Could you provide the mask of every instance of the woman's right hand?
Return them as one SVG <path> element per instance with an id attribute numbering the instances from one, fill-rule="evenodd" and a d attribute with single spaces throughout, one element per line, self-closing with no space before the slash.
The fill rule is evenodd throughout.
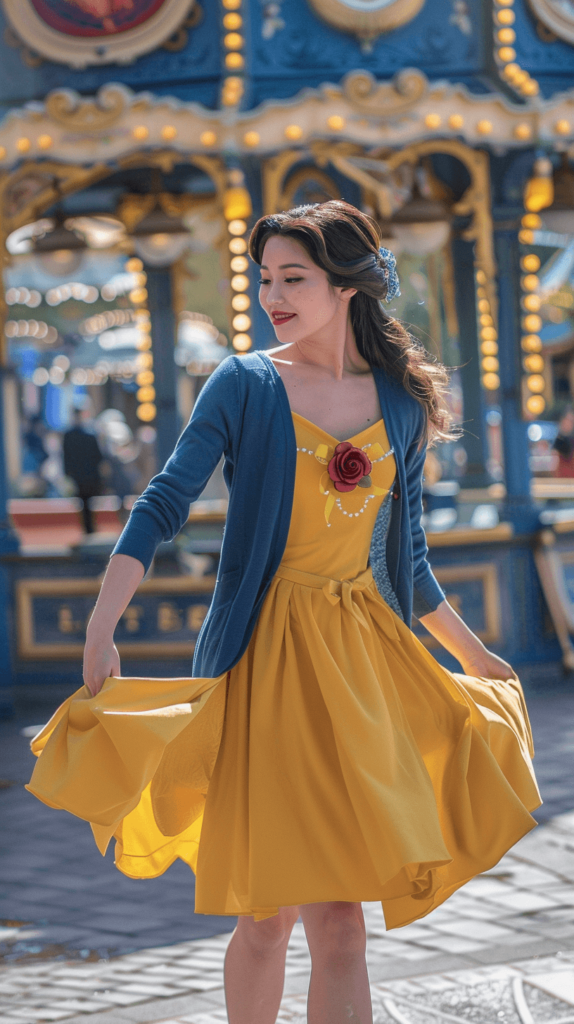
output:
<path id="1" fill-rule="evenodd" d="M 100 690 L 106 678 L 111 676 L 116 677 L 121 675 L 120 658 L 112 636 L 104 636 L 91 632 L 88 627 L 85 648 L 84 646 L 83 675 L 84 683 L 94 697 Z"/>

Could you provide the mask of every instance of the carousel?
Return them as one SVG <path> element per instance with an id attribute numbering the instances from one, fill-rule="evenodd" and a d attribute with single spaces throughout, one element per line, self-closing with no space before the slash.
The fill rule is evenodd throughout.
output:
<path id="1" fill-rule="evenodd" d="M 574 491 L 574 3 L 551 0 L 222 0 L 103 0 L 2 0 L 0 167 L 1 332 L 0 567 L 3 714 L 34 690 L 69 692 L 79 684 L 83 633 L 107 559 L 134 499 L 169 455 L 207 375 L 226 357 L 272 344 L 272 331 L 257 302 L 256 277 L 246 254 L 249 229 L 257 217 L 303 203 L 343 197 L 376 217 L 397 260 L 403 290 L 391 309 L 426 347 L 453 368 L 452 406 L 463 431 L 459 442 L 434 449 L 427 462 L 424 512 L 433 568 L 452 602 L 488 645 L 519 667 L 527 685 L 539 686 L 573 669 Z M 152 570 L 123 617 L 117 635 L 126 673 L 149 673 L 150 658 L 160 674 L 185 675 L 213 585 L 226 510 L 225 487 L 217 473 L 174 544 L 160 547 Z M 75 416 L 100 447 L 99 493 L 81 499 L 61 452 Z M 89 502 L 94 532 L 82 533 L 81 502 Z"/>

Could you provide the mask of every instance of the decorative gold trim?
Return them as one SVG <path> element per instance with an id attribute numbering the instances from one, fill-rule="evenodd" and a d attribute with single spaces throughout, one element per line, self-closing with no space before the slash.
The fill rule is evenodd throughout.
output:
<path id="1" fill-rule="evenodd" d="M 553 529 L 556 534 L 566 534 L 574 532 L 574 513 L 573 515 L 573 519 L 569 521 L 564 521 L 553 524 Z"/>
<path id="2" fill-rule="evenodd" d="M 380 82 L 368 71 L 358 71 L 350 73 L 343 81 L 343 94 L 358 112 L 373 115 L 379 118 L 383 116 L 395 116 L 411 109 L 427 92 L 429 84 L 425 75 L 416 68 L 406 68 L 397 74 L 391 82 Z"/>
<path id="3" fill-rule="evenodd" d="M 0 266 L 4 267 L 8 265 L 10 258 L 6 248 L 6 240 L 12 231 L 24 224 L 35 220 L 62 195 L 84 188 L 113 172 L 106 165 L 99 162 L 87 168 L 75 165 L 66 165 L 47 161 L 25 163 L 13 172 L 0 172 Z M 7 365 L 7 339 L 3 330 L 7 314 L 4 288 L 0 286 L 0 365 Z"/>
<path id="4" fill-rule="evenodd" d="M 288 206 L 292 206 L 294 202 L 294 197 L 297 190 L 307 180 L 319 182 L 324 186 L 325 190 L 334 199 L 341 199 L 340 191 L 332 178 L 323 170 L 314 166 L 307 165 L 299 168 L 290 176 L 285 186 L 285 194 Z"/>
<path id="5" fill-rule="evenodd" d="M 550 0 L 529 0 L 530 7 L 537 18 L 541 21 L 544 26 L 561 39 L 569 43 L 574 44 L 574 16 L 568 14 L 565 8 L 561 8 Z"/>
<path id="6" fill-rule="evenodd" d="M 514 534 L 513 524 L 509 522 L 504 522 L 490 529 L 478 530 L 464 527 L 435 533 L 427 532 L 426 537 L 429 548 L 480 545 L 491 543 L 500 543 L 505 542 L 513 538 Z"/>
<path id="7" fill-rule="evenodd" d="M 497 324 L 498 304 L 496 284 L 497 267 L 494 255 L 493 228 L 491 209 L 490 184 L 490 160 L 488 152 L 472 148 L 457 139 L 445 139 L 441 140 L 429 140 L 414 144 L 401 151 L 393 153 L 386 161 L 391 172 L 406 161 L 416 165 L 424 156 L 437 153 L 448 153 L 465 165 L 470 174 L 471 183 L 461 198 L 452 208 L 453 213 L 460 215 L 471 215 L 472 219 L 470 225 L 462 234 L 462 238 L 475 242 L 475 266 L 477 270 L 483 270 L 486 276 L 486 288 L 493 318 Z"/>
<path id="8" fill-rule="evenodd" d="M 135 58 L 160 46 L 174 35 L 188 16 L 195 0 L 166 0 L 158 10 L 146 21 L 129 30 L 94 38 L 71 36 L 52 28 L 39 16 L 30 0 L 2 0 L 6 14 L 15 31 L 27 46 L 48 60 L 80 69 L 93 65 L 103 65 L 113 63 L 123 64 L 132 62 Z"/>
<path id="9" fill-rule="evenodd" d="M 397 149 L 424 140 L 463 142 L 472 147 L 503 146 L 507 149 L 523 148 L 535 139 L 541 144 L 556 143 L 558 125 L 572 125 L 570 135 L 559 134 L 562 141 L 574 137 L 574 90 L 534 103 L 514 104 L 497 93 L 474 96 L 464 86 L 441 83 L 429 84 L 420 72 L 406 69 L 390 83 L 378 83 L 363 71 L 349 76 L 341 87 L 327 84 L 315 89 L 307 89 L 291 100 L 271 102 L 230 117 L 228 110 L 209 111 L 198 104 L 131 92 L 127 87 L 109 84 L 94 97 L 84 97 L 61 88 L 47 97 L 43 107 L 14 109 L 0 124 L 0 167 L 18 166 L 25 151 L 29 160 L 46 156 L 45 140 L 49 137 L 49 158 L 63 163 L 94 164 L 105 154 L 105 162 L 120 161 L 140 152 L 137 133 L 144 127 L 150 156 L 157 147 L 166 150 L 162 133 L 167 123 L 175 132 L 169 149 L 175 154 L 218 154 L 226 150 L 273 156 L 300 151 L 323 139 L 328 146 L 346 144 L 370 153 L 384 146 Z M 525 142 L 514 133 L 518 125 L 530 128 L 530 141 Z M 295 128 L 301 134 L 286 152 L 285 146 Z M 487 137 L 481 132 L 486 123 L 490 129 Z M 336 130 L 328 124 L 336 121 Z"/>
<path id="10" fill-rule="evenodd" d="M 195 0 L 191 12 L 174 34 L 165 41 L 162 48 L 170 52 L 179 52 L 187 46 L 189 35 L 189 29 L 193 29 L 199 25 L 203 19 L 203 10 L 198 1 L 199 0 Z"/>
<path id="11" fill-rule="evenodd" d="M 321 140 L 311 144 L 311 150 L 320 165 L 325 166 L 330 162 L 340 173 L 361 185 L 364 190 L 375 198 L 381 217 L 387 219 L 391 217 L 393 212 L 393 200 L 391 188 L 359 164 L 362 154 L 360 148 L 355 145 L 347 143 L 334 144 Z M 356 162 L 352 161 L 354 156 L 360 159 Z M 381 172 L 386 169 L 381 164 Z"/>
<path id="12" fill-rule="evenodd" d="M 531 481 L 530 492 L 532 497 L 539 500 L 556 499 L 563 499 L 574 500 L 574 479 L 568 478 L 550 478 L 534 477 Z M 555 530 L 560 524 L 555 524 Z"/>
<path id="13" fill-rule="evenodd" d="M 84 643 L 64 644 L 47 644 L 37 643 L 34 638 L 33 609 L 33 598 L 39 596 L 71 597 L 83 595 L 98 595 L 101 585 L 101 579 L 28 579 L 16 581 L 17 654 L 23 659 L 82 659 Z M 138 595 L 200 594 L 213 592 L 215 581 L 213 576 L 198 579 L 183 576 L 179 577 L 155 577 L 141 584 L 137 591 Z M 126 642 L 117 646 L 121 657 L 191 657 L 195 645 L 191 642 L 141 643 Z"/>
<path id="14" fill-rule="evenodd" d="M 110 127 L 118 121 L 130 103 L 130 92 L 119 84 L 108 84 L 98 91 L 97 97 L 82 99 L 75 93 L 69 90 L 55 90 L 46 97 L 45 108 L 47 114 L 52 120 L 68 129 L 83 132 L 99 131 Z"/>
<path id="15" fill-rule="evenodd" d="M 277 212 L 282 209 L 280 197 L 283 193 L 283 185 L 288 171 L 297 163 L 305 159 L 305 155 L 301 150 L 287 149 L 274 156 L 270 157 L 264 162 L 262 170 L 263 207 L 266 214 Z"/>
<path id="16" fill-rule="evenodd" d="M 425 0 L 353 0 L 309 0 L 311 5 L 322 20 L 342 31 L 353 34 L 364 40 L 371 40 L 380 34 L 389 32 L 411 21 L 423 7 Z"/>
<path id="17" fill-rule="evenodd" d="M 6 240 L 10 233 L 22 225 L 37 219 L 62 196 L 84 189 L 114 173 L 113 166 L 100 161 L 88 166 L 72 163 L 62 163 L 50 161 L 28 161 L 11 172 L 0 172 L 0 262 L 5 267 L 10 259 L 6 249 Z M 222 198 L 226 185 L 226 174 L 224 162 L 219 156 L 198 153 L 182 155 L 170 150 L 155 150 L 149 153 L 131 153 L 119 162 L 121 166 L 159 166 L 168 172 L 176 161 L 193 163 L 211 177 L 216 191 L 216 198 L 211 200 L 222 213 Z M 3 328 L 7 313 L 4 290 L 0 287 L 0 365 L 5 365 L 7 360 L 7 341 Z M 92 115 L 86 112 L 87 102 L 82 115 L 78 114 L 78 104 L 70 109 L 71 117 L 80 116 L 89 120 Z M 59 117 L 67 117 L 65 104 L 58 102 Z M 124 87 L 118 86 L 117 91 L 121 96 Z M 97 96 L 100 104 L 101 91 Z"/>
<path id="18" fill-rule="evenodd" d="M 18 227 L 36 219 L 50 206 L 62 196 L 81 190 L 114 172 L 104 162 L 98 162 L 87 167 L 75 164 L 65 164 L 52 161 L 30 161 L 23 164 L 12 173 L 0 176 L 0 208 L 2 220 L 2 228 L 6 237 Z"/>
<path id="19" fill-rule="evenodd" d="M 497 643 L 501 637 L 501 617 L 498 574 L 496 563 L 484 563 L 446 567 L 438 567 L 433 570 L 438 582 L 445 588 L 450 584 L 479 580 L 483 586 L 483 601 L 485 624 L 484 630 L 478 631 L 476 635 L 487 645 Z M 427 649 L 435 649 L 442 645 L 433 637 L 425 635 L 419 638 Z"/>
<path id="20" fill-rule="evenodd" d="M 286 181 L 288 171 L 298 162 L 309 158 L 309 151 L 321 168 L 331 164 L 347 177 L 356 182 L 375 199 L 381 219 L 391 218 L 394 207 L 391 180 L 392 173 L 404 163 L 418 164 L 425 156 L 437 153 L 447 153 L 460 160 L 469 171 L 471 182 L 463 196 L 452 208 L 454 213 L 471 216 L 471 223 L 463 234 L 464 239 L 475 241 L 475 264 L 477 270 L 483 270 L 486 276 L 486 287 L 494 321 L 497 322 L 496 265 L 494 253 L 490 192 L 490 166 L 488 153 L 471 147 L 457 139 L 427 139 L 394 151 L 370 152 L 350 142 L 331 142 L 320 140 L 310 144 L 309 150 L 291 149 L 267 160 L 263 165 L 263 190 L 266 214 L 273 213 L 289 207 L 289 198 Z"/>

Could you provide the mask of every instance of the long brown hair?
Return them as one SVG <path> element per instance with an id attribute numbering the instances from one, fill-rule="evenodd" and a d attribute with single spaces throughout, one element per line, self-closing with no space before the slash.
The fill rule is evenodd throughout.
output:
<path id="1" fill-rule="evenodd" d="M 351 287 L 358 290 L 350 302 L 351 323 L 360 355 L 372 366 L 380 367 L 400 381 L 403 387 L 424 407 L 426 424 L 421 443 L 427 440 L 450 440 L 457 436 L 450 413 L 444 399 L 449 379 L 447 369 L 418 343 L 398 320 L 387 313 L 381 303 L 387 297 L 389 282 L 389 267 L 379 249 L 381 242 L 380 228 L 373 219 L 345 201 L 332 200 L 325 203 L 303 206 L 259 219 L 253 228 L 249 244 L 250 255 L 257 264 L 261 265 L 265 243 L 271 235 L 290 236 L 302 245 L 314 263 L 326 271 L 330 285 L 338 287 Z"/>

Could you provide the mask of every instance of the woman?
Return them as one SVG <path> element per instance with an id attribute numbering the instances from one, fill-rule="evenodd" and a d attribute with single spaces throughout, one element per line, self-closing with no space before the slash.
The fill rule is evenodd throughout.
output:
<path id="1" fill-rule="evenodd" d="M 177 855 L 197 867 L 196 908 L 201 913 L 240 915 L 225 961 L 226 994 L 230 1024 L 273 1024 L 282 995 L 286 948 L 294 922 L 301 914 L 313 959 L 307 1018 L 314 1024 L 372 1021 L 361 901 L 382 900 L 388 927 L 395 927 L 425 915 L 475 874 L 494 865 L 505 851 L 535 824 L 529 813 L 540 802 L 530 763 L 530 732 L 521 690 L 510 665 L 486 649 L 451 608 L 430 569 L 420 522 L 422 475 L 427 436 L 450 436 L 441 396 L 445 375 L 380 305 L 399 291 L 392 253 L 379 248 L 380 232 L 372 220 L 345 202 L 334 201 L 261 219 L 253 230 L 249 251 L 261 268 L 260 298 L 281 343 L 275 350 L 227 359 L 207 382 L 173 456 L 137 502 L 110 563 L 87 633 L 84 676 L 86 687 L 61 708 L 34 748 L 43 751 L 30 787 L 41 799 L 90 819 L 101 848 L 114 833 L 118 867 L 136 878 L 161 873 Z M 223 453 L 230 504 L 213 602 L 196 644 L 193 680 L 122 680 L 113 631 L 148 567 L 158 542 L 176 534 Z M 427 629 L 460 661 L 466 676 L 453 676 L 436 662 L 409 629 L 412 606 Z"/>

